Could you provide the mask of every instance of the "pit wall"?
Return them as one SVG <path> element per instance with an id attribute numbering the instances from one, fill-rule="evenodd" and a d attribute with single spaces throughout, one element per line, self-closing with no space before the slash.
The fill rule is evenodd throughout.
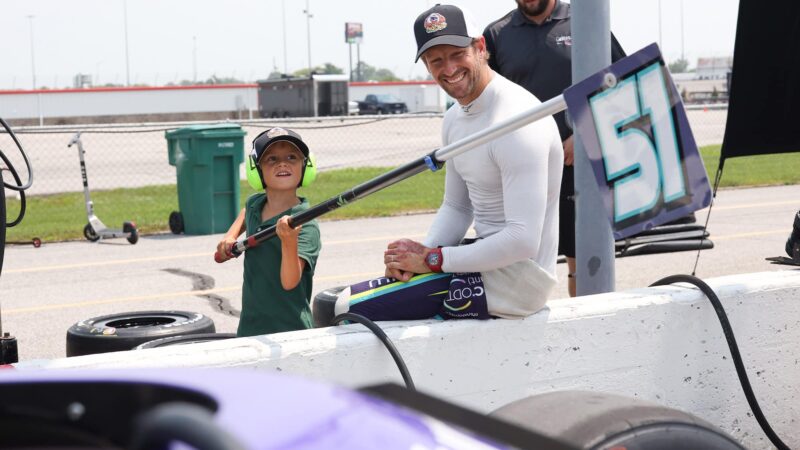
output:
<path id="1" fill-rule="evenodd" d="M 644 399 L 695 414 L 727 432 L 752 449 L 771 448 L 745 401 L 718 319 L 710 302 L 694 286 L 676 285 L 549 301 L 546 309 L 523 320 L 384 322 L 380 324 L 402 354 L 418 389 L 485 413 L 512 401 L 537 393 L 569 389 L 603 391 Z M 236 367 L 275 370 L 355 387 L 387 381 L 402 383 L 397 367 L 380 341 L 360 324 L 337 327 L 144 350 L 49 360 L 33 360 L 15 364 L 17 370 L 97 368 L 170 367 Z M 725 307 L 754 390 L 763 411 L 778 435 L 792 448 L 800 448 L 800 270 L 737 275 L 705 280 L 716 292 Z"/>

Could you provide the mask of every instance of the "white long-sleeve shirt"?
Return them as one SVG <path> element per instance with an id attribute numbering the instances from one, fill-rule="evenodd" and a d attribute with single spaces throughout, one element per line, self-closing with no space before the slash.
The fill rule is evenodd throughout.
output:
<path id="1" fill-rule="evenodd" d="M 447 272 L 484 272 L 505 267 L 528 258 L 554 279 L 557 254 L 559 193 L 563 163 L 563 149 L 556 124 L 552 116 L 535 122 L 452 158 L 446 164 L 445 191 L 444 199 L 424 242 L 427 247 L 443 246 L 443 270 Z M 468 106 L 455 105 L 445 114 L 443 126 L 443 144 L 447 145 L 540 104 L 539 100 L 526 90 L 494 72 L 492 79 L 478 98 Z M 478 241 L 468 246 L 457 246 L 473 222 Z"/>

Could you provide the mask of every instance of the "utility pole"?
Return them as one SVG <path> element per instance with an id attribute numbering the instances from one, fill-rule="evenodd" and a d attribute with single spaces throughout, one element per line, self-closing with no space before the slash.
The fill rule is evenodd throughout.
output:
<path id="1" fill-rule="evenodd" d="M 126 69 L 126 86 L 130 86 L 129 56 L 128 37 L 128 31 L 127 8 L 127 0 L 123 0 L 124 18 L 124 29 L 125 47 Z"/>
<path id="2" fill-rule="evenodd" d="M 36 80 L 35 57 L 34 52 L 34 27 L 33 23 L 34 15 L 28 15 L 27 18 L 29 19 L 30 29 L 30 52 L 31 56 L 32 78 L 32 90 L 36 90 L 37 87 Z"/>
<path id="3" fill-rule="evenodd" d="M 285 0 L 282 0 L 282 13 L 283 23 L 282 21 L 283 29 L 283 43 L 284 63 L 284 67 L 283 74 L 288 75 L 287 49 L 287 44 L 286 21 L 286 15 Z"/>
<path id="4" fill-rule="evenodd" d="M 309 77 L 311 77 L 312 70 L 313 70 L 311 54 L 311 39 L 310 24 L 310 20 L 313 16 L 310 11 L 309 4 L 309 0 L 306 0 L 306 8 L 303 12 L 307 15 L 307 39 L 308 55 L 308 59 Z"/>
<path id="5" fill-rule="evenodd" d="M 681 0 L 680 3 L 681 26 L 681 59 L 685 61 L 684 44 L 684 21 L 683 4 L 683 0 Z"/>
<path id="6" fill-rule="evenodd" d="M 661 5 L 661 0 L 659 0 L 658 3 L 658 44 L 659 48 L 663 55 L 662 32 L 662 18 L 661 14 L 662 10 Z"/>
<path id="7" fill-rule="evenodd" d="M 197 53 L 196 36 L 193 36 L 193 81 L 196 85 L 197 81 Z"/>

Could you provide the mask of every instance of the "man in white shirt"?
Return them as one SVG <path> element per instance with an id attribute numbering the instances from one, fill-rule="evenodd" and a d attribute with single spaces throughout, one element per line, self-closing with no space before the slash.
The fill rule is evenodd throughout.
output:
<path id="1" fill-rule="evenodd" d="M 563 163 L 563 148 L 555 121 L 549 116 L 457 156 L 447 162 L 444 200 L 423 243 L 403 238 L 390 243 L 384 255 L 386 277 L 359 283 L 344 290 L 336 301 L 335 314 L 351 311 L 376 320 L 418 319 L 431 317 L 484 319 L 492 317 L 520 318 L 534 313 L 543 307 L 556 281 L 555 270 L 557 253 L 559 193 Z M 484 37 L 459 8 L 448 5 L 437 5 L 417 17 L 414 28 L 418 48 L 417 59 L 421 58 L 437 84 L 458 102 L 445 113 L 443 125 L 443 144 L 447 145 L 507 119 L 540 103 L 530 92 L 490 70 Z M 473 222 L 477 238 L 465 246 L 464 237 Z"/>

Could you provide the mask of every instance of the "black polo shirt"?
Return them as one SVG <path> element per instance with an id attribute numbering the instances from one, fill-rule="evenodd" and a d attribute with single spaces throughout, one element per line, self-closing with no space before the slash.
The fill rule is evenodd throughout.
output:
<path id="1" fill-rule="evenodd" d="M 530 20 L 517 9 L 487 26 L 484 33 L 490 57 L 489 64 L 492 69 L 531 92 L 542 102 L 560 95 L 571 84 L 571 50 L 572 42 L 570 20 L 570 4 L 556 0 L 556 5 L 551 15 L 540 26 Z M 566 124 L 564 111 L 554 115 L 562 140 L 572 135 L 572 131 Z M 611 38 L 612 61 L 617 61 L 626 55 L 612 33 Z"/>

